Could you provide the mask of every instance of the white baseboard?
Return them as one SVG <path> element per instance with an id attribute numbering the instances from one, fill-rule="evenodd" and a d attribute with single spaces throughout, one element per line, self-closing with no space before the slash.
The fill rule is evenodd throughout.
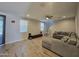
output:
<path id="1" fill-rule="evenodd" d="M 6 44 L 1 44 L 0 46 L 2 46 Z"/>
<path id="2" fill-rule="evenodd" d="M 21 39 L 19 40 L 9 42 L 5 42 L 5 44 L 1 44 L 0 46 L 2 46 L 6 44 L 10 44 L 18 42 L 23 40 Z M 24 40 L 25 40 L 25 39 L 24 38 Z"/>
<path id="3" fill-rule="evenodd" d="M 21 41 L 23 40 L 17 40 L 15 41 L 7 42 L 4 44 L 10 44 Z"/>

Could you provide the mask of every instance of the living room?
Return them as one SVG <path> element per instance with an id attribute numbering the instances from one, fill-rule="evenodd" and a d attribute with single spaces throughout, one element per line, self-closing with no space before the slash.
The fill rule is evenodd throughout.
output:
<path id="1" fill-rule="evenodd" d="M 0 32 L 0 56 L 7 57 L 5 56 L 12 57 L 43 57 L 61 57 L 59 56 L 68 57 L 72 57 L 79 56 L 78 49 L 79 44 L 78 40 L 79 32 L 79 26 L 78 28 L 79 22 L 79 6 L 78 2 L 0 2 Z M 1 37 L 1 35 L 2 35 L 4 36 Z"/>

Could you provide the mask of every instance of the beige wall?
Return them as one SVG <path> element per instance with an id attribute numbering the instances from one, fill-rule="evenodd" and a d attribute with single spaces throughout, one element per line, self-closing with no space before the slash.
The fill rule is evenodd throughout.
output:
<path id="1" fill-rule="evenodd" d="M 40 21 L 34 20 L 28 20 L 28 33 L 32 33 L 32 35 L 39 34 L 40 32 Z"/>
<path id="2" fill-rule="evenodd" d="M 62 20 L 55 23 L 50 27 L 49 31 L 53 32 L 52 33 L 56 31 L 60 31 L 71 32 L 75 32 L 75 19 L 64 19 L 66 20 Z"/>
<path id="3" fill-rule="evenodd" d="M 32 35 L 39 34 L 40 32 L 40 21 L 27 19 L 28 23 L 28 32 L 21 32 L 21 37 L 24 41 L 25 40 L 28 38 L 28 33 L 32 33 Z"/>
<path id="4" fill-rule="evenodd" d="M 75 21 L 76 23 L 76 32 L 78 35 L 79 37 L 79 5 L 78 3 L 77 9 Z"/>

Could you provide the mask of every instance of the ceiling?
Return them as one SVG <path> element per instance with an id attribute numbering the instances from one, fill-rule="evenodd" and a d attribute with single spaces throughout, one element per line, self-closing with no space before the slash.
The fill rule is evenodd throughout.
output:
<path id="1" fill-rule="evenodd" d="M 6 13 L 12 14 L 16 16 L 22 17 L 29 18 L 37 19 L 38 20 L 45 16 L 49 15 L 50 16 L 54 16 L 56 18 L 61 18 L 63 16 L 71 17 L 75 16 L 77 7 L 77 3 L 73 2 L 0 2 L 0 11 Z M 29 15 L 28 17 L 26 16 Z"/>
<path id="2" fill-rule="evenodd" d="M 21 16 L 20 17 L 24 16 L 27 12 L 27 10 L 28 10 L 31 3 L 32 2 L 0 2 L 0 12 L 2 12 L 10 14 L 17 16 Z"/>
<path id="3" fill-rule="evenodd" d="M 75 16 L 77 8 L 77 3 L 69 2 L 62 2 L 64 3 L 60 2 L 47 2 L 49 3 L 45 2 L 46 3 L 42 2 L 44 3 L 32 3 L 32 5 L 30 7 L 28 12 L 27 13 L 31 15 L 29 16 L 33 18 L 40 19 L 41 17 L 48 16 L 46 15 L 52 16 L 57 19 L 63 17 L 61 16 L 71 17 Z"/>

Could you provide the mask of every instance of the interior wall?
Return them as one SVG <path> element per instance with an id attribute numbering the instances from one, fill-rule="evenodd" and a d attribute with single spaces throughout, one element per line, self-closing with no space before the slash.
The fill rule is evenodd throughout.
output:
<path id="1" fill-rule="evenodd" d="M 76 32 L 78 35 L 79 37 L 79 3 L 77 6 L 77 10 L 75 19 L 76 25 Z"/>
<path id="2" fill-rule="evenodd" d="M 41 33 L 40 32 L 40 21 L 34 20 L 28 20 L 28 33 L 31 33 L 33 35 Z"/>
<path id="3" fill-rule="evenodd" d="M 75 32 L 76 31 L 75 28 L 75 19 L 74 18 L 72 19 L 65 19 L 60 21 L 54 22 L 54 24 L 50 27 L 49 32 L 50 30 L 53 34 L 55 31 L 60 31 L 71 32 Z"/>
<path id="4" fill-rule="evenodd" d="M 6 44 L 11 43 L 18 41 L 20 41 L 21 40 L 20 35 L 20 33 L 19 28 L 20 30 L 19 26 L 20 27 L 19 25 L 20 21 L 19 23 L 19 18 L 16 17 L 12 15 L 0 12 L 1 15 L 5 15 L 6 17 L 6 32 L 5 37 L 6 35 L 5 42 Z M 12 20 L 16 22 L 15 23 L 11 23 Z"/>
<path id="5" fill-rule="evenodd" d="M 39 34 L 40 32 L 40 21 L 27 19 L 25 20 L 29 23 L 28 24 L 27 32 L 21 32 L 20 31 L 22 40 L 27 40 L 28 38 L 28 34 L 31 33 L 33 35 Z"/>

